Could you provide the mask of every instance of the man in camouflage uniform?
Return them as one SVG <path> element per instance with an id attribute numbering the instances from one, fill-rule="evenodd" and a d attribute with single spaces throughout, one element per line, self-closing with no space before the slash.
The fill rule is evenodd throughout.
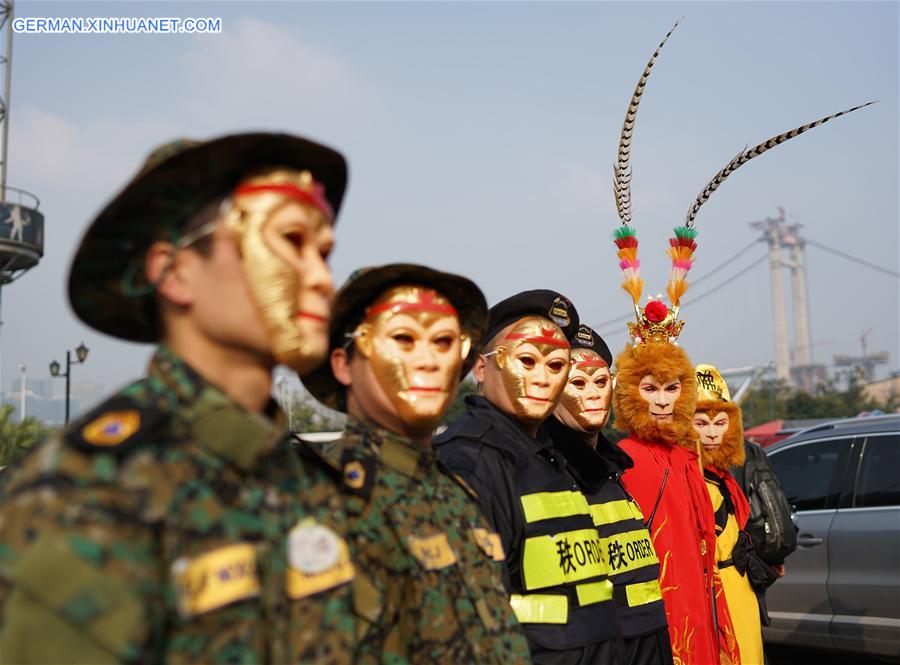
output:
<path id="1" fill-rule="evenodd" d="M 347 429 L 338 441 L 323 445 L 301 440 L 301 453 L 332 471 L 333 482 L 346 494 L 347 536 L 357 573 L 354 582 L 354 604 L 360 623 L 357 663 L 512 663 L 529 661 L 527 642 L 520 633 L 501 580 L 503 555 L 497 534 L 490 532 L 465 484 L 451 475 L 438 461 L 431 444 L 432 433 L 453 398 L 460 378 L 468 372 L 481 342 L 486 320 L 486 303 L 479 289 L 467 279 L 414 265 L 392 265 L 358 271 L 339 291 L 331 328 L 331 367 L 323 366 L 303 379 L 306 386 L 322 403 L 350 414 Z"/>
<path id="2" fill-rule="evenodd" d="M 79 318 L 100 331 L 127 340 L 160 343 L 146 377 L 130 385 L 32 451 L 4 480 L 0 547 L 0 662 L 349 662 L 353 638 L 349 582 L 355 574 L 344 543 L 334 532 L 342 529 L 342 514 L 314 473 L 303 473 L 285 434 L 284 418 L 270 399 L 271 372 L 277 361 L 303 371 L 324 359 L 332 282 L 325 260 L 332 245 L 332 224 L 346 185 L 346 164 L 340 153 L 287 134 L 243 134 L 201 143 L 179 141 L 155 151 L 137 176 L 95 219 L 76 254 L 69 281 L 70 301 Z"/>

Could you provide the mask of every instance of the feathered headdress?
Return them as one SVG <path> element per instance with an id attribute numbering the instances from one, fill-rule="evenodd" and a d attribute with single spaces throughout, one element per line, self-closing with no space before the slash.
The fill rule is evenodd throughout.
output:
<path id="1" fill-rule="evenodd" d="M 631 295 L 636 313 L 636 323 L 628 322 L 628 328 L 632 341 L 637 344 L 652 342 L 675 342 L 685 323 L 677 319 L 682 297 L 689 286 L 685 279 L 693 264 L 693 255 L 697 248 L 694 220 L 700 208 L 727 177 L 744 164 L 768 150 L 826 122 L 874 103 L 870 102 L 822 118 L 773 137 L 748 150 L 744 148 L 704 187 L 689 209 L 683 226 L 676 227 L 666 252 L 672 261 L 666 290 L 672 307 L 667 307 L 661 299 L 651 300 L 642 308 L 640 303 L 644 282 L 641 278 L 636 233 L 631 224 L 631 144 L 639 104 L 652 68 L 664 44 L 677 26 L 677 21 L 653 53 L 640 78 L 628 106 L 620 139 L 617 160 L 614 166 L 614 189 L 617 211 L 622 223 L 613 234 L 623 280 L 622 288 Z"/>

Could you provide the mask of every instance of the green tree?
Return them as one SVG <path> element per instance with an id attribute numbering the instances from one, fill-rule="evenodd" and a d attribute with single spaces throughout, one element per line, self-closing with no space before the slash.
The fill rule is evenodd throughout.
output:
<path id="1" fill-rule="evenodd" d="M 862 412 L 877 410 L 893 413 L 900 404 L 900 400 L 892 398 L 883 403 L 867 398 L 864 391 L 865 383 L 857 368 L 819 384 L 812 393 L 794 389 L 782 380 L 765 380 L 753 389 L 741 405 L 745 429 L 776 419 L 792 420 L 853 417 Z M 846 386 L 841 386 L 846 380 Z"/>
<path id="2" fill-rule="evenodd" d="M 465 398 L 470 395 L 474 395 L 478 394 L 478 389 L 476 383 L 470 379 L 466 379 L 459 385 L 457 393 L 453 401 L 444 416 L 443 424 L 448 425 L 463 415 L 466 411 Z"/>
<path id="3" fill-rule="evenodd" d="M 786 418 L 785 404 L 791 392 L 791 388 L 786 381 L 777 379 L 767 379 L 760 382 L 756 387 L 749 391 L 746 397 L 741 404 L 742 416 L 744 427 L 749 428 L 759 424 L 773 420 Z"/>
<path id="4" fill-rule="evenodd" d="M 10 405 L 3 405 L 0 409 L 0 467 L 10 466 L 19 460 L 30 448 L 43 440 L 50 434 L 52 430 L 36 419 L 28 417 L 21 422 L 15 422 L 12 417 L 15 408 Z"/>

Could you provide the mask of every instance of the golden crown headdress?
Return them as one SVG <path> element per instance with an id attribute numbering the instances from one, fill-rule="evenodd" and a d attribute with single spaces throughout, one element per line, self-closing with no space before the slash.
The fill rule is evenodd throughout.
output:
<path id="1" fill-rule="evenodd" d="M 727 384 L 715 366 L 708 364 L 698 364 L 695 369 L 698 393 L 698 401 L 718 401 L 731 402 L 731 396 Z"/>
<path id="2" fill-rule="evenodd" d="M 614 167 L 614 189 L 617 211 L 622 223 L 613 234 L 623 280 L 622 287 L 632 297 L 637 321 L 628 323 L 629 334 L 634 344 L 646 343 L 675 342 L 685 323 L 677 319 L 682 298 L 688 287 L 686 277 L 693 264 L 693 255 L 697 248 L 694 220 L 700 208 L 727 177 L 745 163 L 778 145 L 826 122 L 874 103 L 870 102 L 825 117 L 773 137 L 750 149 L 744 148 L 713 177 L 696 198 L 687 213 L 684 225 L 675 228 L 666 252 L 672 261 L 666 290 L 671 306 L 666 306 L 661 297 L 652 299 L 643 307 L 639 306 L 644 284 L 640 276 L 640 262 L 638 258 L 638 243 L 635 230 L 631 225 L 631 144 L 639 103 L 651 71 L 662 48 L 677 26 L 677 21 L 657 47 L 647 64 L 638 82 L 628 106 L 621 134 L 616 163 Z"/>

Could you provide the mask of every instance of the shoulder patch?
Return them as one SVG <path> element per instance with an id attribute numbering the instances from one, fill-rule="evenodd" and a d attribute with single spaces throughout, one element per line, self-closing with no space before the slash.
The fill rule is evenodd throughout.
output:
<path id="1" fill-rule="evenodd" d="M 376 475 L 375 458 L 359 455 L 350 450 L 345 450 L 341 458 L 342 470 L 342 488 L 346 492 L 360 496 L 367 500 L 371 497 Z"/>
<path id="2" fill-rule="evenodd" d="M 155 427 L 164 418 L 164 413 L 154 406 L 140 403 L 129 397 L 122 395 L 117 395 L 106 401 L 71 425 L 65 436 L 66 443 L 88 452 L 105 452 L 115 454 L 124 454 L 131 450 L 144 439 L 143 435 Z"/>
<path id="3" fill-rule="evenodd" d="M 301 435 L 293 434 L 293 440 L 296 448 L 302 458 L 307 462 L 322 468 L 343 492 L 359 496 L 368 501 L 372 492 L 376 475 L 375 459 L 345 448 L 341 453 L 340 460 L 336 459 L 336 454 L 329 454 L 323 448 L 322 444 L 304 439 Z"/>
<path id="4" fill-rule="evenodd" d="M 103 414 L 82 428 L 81 435 L 86 442 L 97 446 L 116 446 L 123 442 L 140 429 L 141 421 L 141 413 L 136 409 L 130 409 L 125 411 L 112 411 Z"/>

